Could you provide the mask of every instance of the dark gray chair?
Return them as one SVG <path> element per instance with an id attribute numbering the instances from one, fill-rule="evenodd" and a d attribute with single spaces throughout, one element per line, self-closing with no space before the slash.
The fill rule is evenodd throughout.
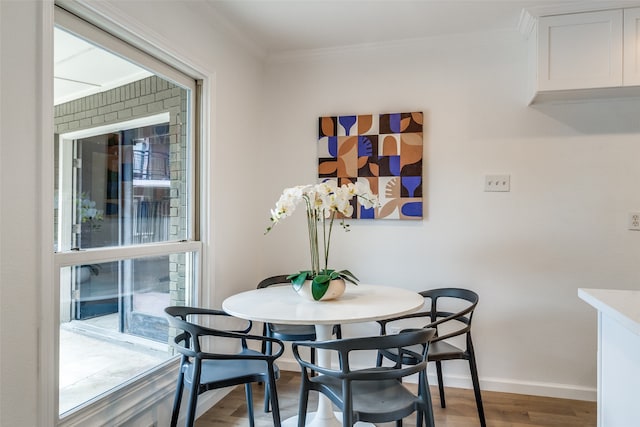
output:
<path id="1" fill-rule="evenodd" d="M 305 427 L 309 392 L 313 390 L 327 396 L 343 413 L 343 426 L 350 426 L 359 421 L 377 423 L 396 421 L 396 426 L 402 426 L 402 419 L 417 411 L 417 426 L 421 427 L 424 419 L 428 427 L 434 427 L 434 422 L 431 401 L 426 374 L 427 361 L 426 356 L 430 339 L 435 335 L 435 330 L 417 329 L 392 335 L 343 339 L 318 342 L 294 342 L 292 346 L 294 355 L 302 368 L 302 378 L 300 392 L 298 427 Z M 410 358 L 415 362 L 407 366 L 397 362 L 393 367 L 353 366 L 351 358 L 358 352 L 367 352 L 389 348 L 393 348 L 397 354 Z M 338 355 L 339 369 L 322 367 L 309 361 L 300 355 L 300 347 L 329 351 Z M 401 378 L 418 373 L 418 394 L 414 394 L 402 385 Z M 320 375 L 314 376 L 310 375 L 310 370 L 317 371 Z"/>
<path id="2" fill-rule="evenodd" d="M 473 314 L 479 300 L 478 294 L 470 290 L 457 288 L 442 288 L 419 292 L 425 299 L 425 305 L 429 311 L 422 311 L 390 319 L 378 321 L 381 328 L 381 335 L 387 335 L 389 325 L 400 320 L 415 319 L 422 322 L 420 326 L 427 328 L 435 328 L 437 332 L 431 342 L 427 360 L 436 362 L 436 367 L 441 407 L 446 408 L 442 369 L 442 362 L 449 360 L 467 360 L 469 364 L 471 377 L 481 427 L 486 427 L 486 423 L 481 394 L 474 348 L 471 336 L 471 326 Z M 377 366 L 382 364 L 383 357 L 395 363 L 411 364 L 415 362 L 409 357 L 400 357 L 392 349 L 379 351 Z M 465 344 L 464 348 L 459 348 L 451 343 L 449 339 L 463 335 Z M 448 304 L 458 303 L 457 307 L 454 312 L 450 309 L 443 309 L 442 303 L 448 300 Z"/>
<path id="3" fill-rule="evenodd" d="M 276 339 L 248 334 L 252 325 L 250 321 L 243 321 L 245 327 L 239 330 L 229 330 L 208 328 L 194 323 L 192 315 L 202 319 L 204 315 L 212 319 L 225 317 L 229 320 L 230 315 L 220 310 L 178 306 L 164 308 L 170 325 L 175 328 L 177 335 L 171 341 L 171 345 L 181 354 L 181 358 L 171 422 L 171 427 L 176 427 L 185 384 L 189 392 L 186 426 L 192 427 L 194 423 L 198 395 L 210 390 L 244 384 L 246 393 L 249 422 L 250 427 L 254 426 L 253 398 L 251 384 L 261 382 L 268 384 L 273 412 L 273 426 L 280 426 L 280 417 L 276 387 L 276 380 L 280 373 L 274 361 L 283 353 L 284 347 L 282 342 Z M 274 354 L 268 355 L 248 348 L 248 342 L 254 342 L 259 345 L 265 342 L 277 346 Z M 214 352 L 216 340 L 224 341 L 225 346 L 233 344 L 240 349 L 236 352 Z M 202 339 L 212 346 L 212 351 L 204 351 Z"/>
<path id="4" fill-rule="evenodd" d="M 263 336 L 274 338 L 284 341 L 290 342 L 297 341 L 316 340 L 315 325 L 297 325 L 270 323 L 264 323 L 263 328 Z M 257 284 L 257 290 L 271 286 L 285 284 L 291 287 L 291 282 L 287 275 L 278 275 L 265 278 Z M 269 411 L 269 390 L 267 386 L 265 393 L 264 409 L 266 413 Z M 262 351 L 266 354 L 271 354 L 271 350 L 270 343 L 267 341 L 263 343 Z M 333 332 L 337 338 L 341 338 L 341 329 L 340 325 L 334 325 Z M 315 351 L 311 351 L 311 362 L 315 363 Z"/>

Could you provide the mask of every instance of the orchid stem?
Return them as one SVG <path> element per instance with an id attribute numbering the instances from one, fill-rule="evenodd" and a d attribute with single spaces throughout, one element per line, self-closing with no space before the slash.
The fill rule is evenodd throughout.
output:
<path id="1" fill-rule="evenodd" d="M 325 259 L 325 270 L 328 270 L 328 262 L 330 246 L 332 230 L 333 225 L 335 217 L 335 210 L 331 215 L 331 219 L 329 225 L 329 231 L 327 236 L 325 222 L 323 219 L 323 226 L 325 233 L 324 257 Z"/>

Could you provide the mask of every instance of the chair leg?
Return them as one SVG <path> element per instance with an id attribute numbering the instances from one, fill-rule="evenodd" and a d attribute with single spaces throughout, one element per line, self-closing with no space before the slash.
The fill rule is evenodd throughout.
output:
<path id="1" fill-rule="evenodd" d="M 333 331 L 336 336 L 336 339 L 342 339 L 342 334 L 341 325 L 339 324 L 335 325 L 334 324 Z"/>
<path id="2" fill-rule="evenodd" d="M 474 354 L 471 350 L 469 359 L 470 369 L 471 376 L 473 384 L 478 413 L 481 427 L 486 427 L 486 423 L 482 400 L 476 363 Z"/>
<path id="3" fill-rule="evenodd" d="M 427 409 L 424 413 L 424 418 L 426 427 L 435 427 L 435 422 L 432 403 L 431 397 L 428 384 L 426 384 L 426 392 L 425 396 Z"/>
<path id="4" fill-rule="evenodd" d="M 179 374 L 176 387 L 176 391 L 174 395 L 174 402 L 172 411 L 171 422 L 170 427 L 177 427 L 177 424 L 182 396 L 184 385 L 184 374 L 181 367 Z"/>
<path id="5" fill-rule="evenodd" d="M 270 412 L 270 392 L 268 383 L 265 384 L 264 403 L 264 412 L 266 413 Z M 272 355 L 272 346 L 271 342 L 267 341 L 265 347 L 264 354 L 268 355 Z M 270 337 L 269 328 L 265 325 L 264 333 L 265 331 L 265 336 Z"/>
<path id="6" fill-rule="evenodd" d="M 306 385 L 306 376 L 305 372 L 306 368 L 303 368 L 300 389 L 299 397 L 298 420 L 298 427 L 305 427 L 306 423 L 306 415 L 308 402 L 308 398 L 309 390 Z"/>
<path id="7" fill-rule="evenodd" d="M 269 385 L 267 384 L 265 384 L 264 401 L 264 412 L 266 413 L 270 412 L 270 394 Z"/>
<path id="8" fill-rule="evenodd" d="M 441 406 L 442 408 L 446 408 L 443 379 L 442 369 L 442 365 L 441 361 L 436 361 L 437 379 L 438 379 L 439 393 Z"/>
<path id="9" fill-rule="evenodd" d="M 276 378 L 274 370 L 272 364 L 269 367 L 268 389 L 270 392 L 270 397 L 272 409 L 272 415 L 274 427 L 280 427 L 281 423 L 279 405 L 275 378 Z"/>
<path id="10" fill-rule="evenodd" d="M 424 415 L 423 411 L 419 406 L 416 412 L 416 427 L 422 427 L 422 424 Z M 423 395 L 424 384 L 423 383 L 423 377 L 422 373 L 418 373 L 418 395 L 419 397 Z"/>
<path id="11" fill-rule="evenodd" d="M 352 392 L 352 388 L 350 383 L 343 380 L 342 383 L 342 393 L 344 397 L 343 405 L 342 409 L 343 415 L 343 427 L 346 426 L 352 427 L 354 422 L 353 417 L 353 409 Z"/>
<path id="12" fill-rule="evenodd" d="M 187 427 L 193 427 L 194 423 L 200 384 L 201 369 L 201 365 L 199 359 L 193 365 L 193 373 L 191 381 L 186 424 L 184 425 Z"/>
<path id="13" fill-rule="evenodd" d="M 198 389 L 197 385 L 193 384 L 192 385 L 189 391 L 190 391 L 189 399 L 188 404 L 187 416 L 185 424 L 185 427 L 194 427 L 196 409 L 197 405 Z"/>
<path id="14" fill-rule="evenodd" d="M 264 354 L 266 354 L 266 347 L 267 343 L 266 341 L 262 341 L 261 346 L 261 352 Z M 267 324 L 265 323 L 263 323 L 263 327 L 262 336 L 267 336 Z"/>
<path id="15" fill-rule="evenodd" d="M 422 427 L 422 420 L 424 419 L 426 427 L 435 427 L 435 423 L 433 411 L 432 400 L 428 380 L 426 375 L 426 371 L 422 371 L 419 376 L 419 388 L 423 403 L 423 408 L 420 412 L 419 416 L 420 416 L 419 422 L 417 423 L 417 427 Z"/>
<path id="16" fill-rule="evenodd" d="M 255 422 L 253 404 L 253 400 L 252 387 L 251 383 L 246 383 L 245 386 L 245 390 L 247 405 L 247 409 L 250 427 L 254 427 Z"/>
<path id="17" fill-rule="evenodd" d="M 429 405 L 428 410 L 421 412 L 420 416 L 420 420 L 418 424 L 417 422 L 417 427 L 422 427 L 423 423 L 423 419 L 424 421 L 424 425 L 427 427 L 435 427 L 435 421 L 433 411 L 431 405 Z"/>

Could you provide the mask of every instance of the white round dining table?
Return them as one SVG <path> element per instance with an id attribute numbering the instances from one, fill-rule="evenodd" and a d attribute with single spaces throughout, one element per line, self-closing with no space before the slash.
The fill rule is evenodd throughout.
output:
<path id="1" fill-rule="evenodd" d="M 311 301 L 299 296 L 290 285 L 275 286 L 238 293 L 225 299 L 222 305 L 223 310 L 232 315 L 244 319 L 272 323 L 315 325 L 316 339 L 322 341 L 332 339 L 332 325 L 380 320 L 414 312 L 423 306 L 424 298 L 417 292 L 395 287 L 363 284 L 356 285 L 348 284 L 345 293 L 338 299 L 327 301 Z M 312 427 L 341 426 L 341 420 L 333 413 L 331 401 L 320 393 L 317 413 L 307 415 L 308 421 L 306 425 Z M 331 354 L 326 351 L 318 351 L 318 365 L 331 367 Z M 297 417 L 283 421 L 282 426 L 296 425 Z M 355 425 L 367 425 L 362 422 Z"/>

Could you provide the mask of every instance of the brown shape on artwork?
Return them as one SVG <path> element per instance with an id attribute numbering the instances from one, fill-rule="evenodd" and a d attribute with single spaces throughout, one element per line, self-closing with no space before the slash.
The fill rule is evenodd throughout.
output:
<path id="1" fill-rule="evenodd" d="M 337 122 L 335 117 L 320 117 L 319 121 L 320 125 L 320 137 L 327 136 L 336 136 L 336 132 Z"/>
<path id="2" fill-rule="evenodd" d="M 401 199 L 393 199 L 379 208 L 378 213 L 378 218 L 384 218 L 389 216 L 398 208 L 401 201 Z"/>
<path id="3" fill-rule="evenodd" d="M 377 160 L 372 157 L 359 157 L 358 160 L 358 177 L 377 177 L 378 175 L 379 167 L 377 163 Z"/>
<path id="4" fill-rule="evenodd" d="M 357 154 L 357 146 L 358 140 L 357 136 L 349 136 L 345 137 L 338 137 L 338 156 L 342 156 L 350 154 L 353 150 Z"/>
<path id="5" fill-rule="evenodd" d="M 348 177 L 357 176 L 357 158 L 354 156 L 349 155 L 345 156 L 340 156 L 337 161 L 337 176 L 342 178 L 343 177 Z"/>
<path id="6" fill-rule="evenodd" d="M 357 176 L 358 162 L 357 144 L 358 140 L 357 136 L 350 136 L 348 137 L 338 137 L 338 167 L 337 176 L 342 177 L 350 177 Z"/>
<path id="7" fill-rule="evenodd" d="M 337 163 L 335 159 L 332 158 L 328 159 L 319 159 L 318 171 L 319 177 L 335 177 L 337 169 Z"/>
<path id="8" fill-rule="evenodd" d="M 397 139 L 392 135 L 388 135 L 382 136 L 381 134 L 382 140 L 383 138 L 382 145 L 382 151 L 381 156 L 389 156 L 398 155 L 398 148 Z"/>
<path id="9" fill-rule="evenodd" d="M 401 113 L 400 128 L 402 133 L 407 133 L 422 132 L 423 128 L 423 112 L 413 112 L 411 113 Z"/>
<path id="10" fill-rule="evenodd" d="M 358 118 L 357 127 L 358 125 L 358 134 L 361 135 L 365 134 L 370 131 L 371 131 L 373 123 L 373 115 L 359 115 Z"/>
<path id="11" fill-rule="evenodd" d="M 370 158 L 367 156 L 362 156 L 358 158 L 357 166 L 359 170 L 360 169 L 366 165 L 367 165 L 368 162 Z"/>
<path id="12" fill-rule="evenodd" d="M 423 156 L 423 151 L 422 134 L 418 133 L 401 134 L 401 154 L 400 165 L 401 169 L 407 165 L 417 163 L 421 161 Z"/>

